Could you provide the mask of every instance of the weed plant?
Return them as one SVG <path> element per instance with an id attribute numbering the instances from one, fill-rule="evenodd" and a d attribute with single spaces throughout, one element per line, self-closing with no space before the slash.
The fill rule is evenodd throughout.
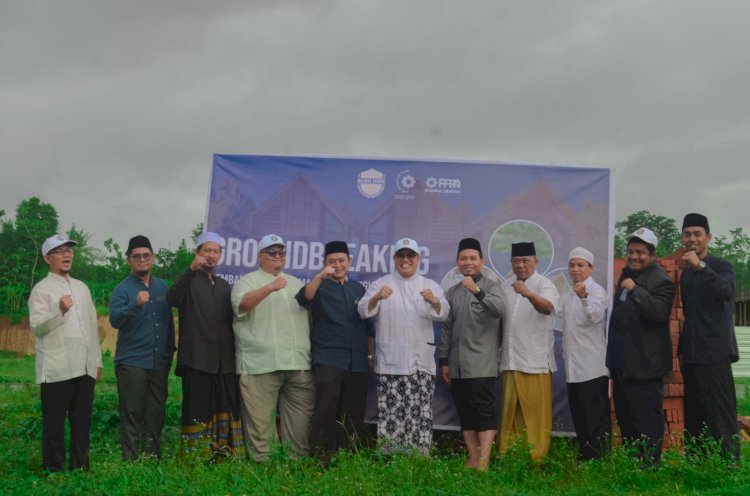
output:
<path id="1" fill-rule="evenodd" d="M 244 459 L 229 459 L 215 463 L 196 453 L 179 458 L 175 456 L 179 446 L 180 388 L 178 379 L 172 375 L 162 442 L 163 460 L 144 458 L 135 462 L 122 462 L 119 444 L 119 420 L 112 357 L 107 354 L 102 380 L 96 387 L 90 451 L 91 472 L 45 474 L 41 468 L 41 417 L 38 386 L 34 384 L 34 357 L 15 358 L 15 354 L 0 352 L 0 494 L 19 495 L 271 495 L 282 494 L 305 495 L 540 495 L 545 494 L 596 495 L 629 494 L 666 495 L 701 494 L 750 495 L 750 469 L 747 462 L 730 470 L 721 457 L 717 446 L 710 447 L 700 456 L 683 455 L 676 450 L 665 451 L 659 471 L 642 470 L 629 448 L 615 448 L 601 461 L 577 462 L 575 442 L 566 438 L 553 438 L 549 456 L 541 463 L 531 462 L 527 446 L 517 442 L 503 457 L 494 453 L 488 472 L 478 473 L 464 468 L 465 456 L 459 436 L 455 433 L 437 433 L 434 453 L 429 458 L 419 454 L 397 454 L 386 457 L 370 447 L 364 447 L 353 453 L 339 452 L 325 469 L 313 458 L 290 459 L 282 446 L 276 446 L 269 463 L 260 464 Z M 747 393 L 739 404 L 741 414 L 750 415 Z M 750 444 L 742 442 L 743 460 L 750 460 Z M 750 394 L 749 380 L 744 391 Z M 371 441 L 364 440 L 361 444 L 369 446 Z"/>

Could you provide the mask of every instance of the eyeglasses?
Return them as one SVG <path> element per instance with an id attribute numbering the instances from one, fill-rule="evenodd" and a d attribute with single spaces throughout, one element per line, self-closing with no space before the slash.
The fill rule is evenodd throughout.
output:
<path id="1" fill-rule="evenodd" d="M 130 257 L 132 260 L 139 261 L 150 261 L 153 255 L 150 253 L 144 253 L 142 254 L 131 254 Z"/>
<path id="2" fill-rule="evenodd" d="M 61 248 L 49 251 L 47 254 L 48 256 L 51 255 L 73 254 L 73 249 L 70 247 L 63 247 L 65 248 Z"/>
<path id="3" fill-rule="evenodd" d="M 285 251 L 287 250 L 268 250 L 270 251 L 261 252 L 267 254 L 268 256 L 272 258 L 281 257 L 285 257 L 287 252 Z"/>
<path id="4" fill-rule="evenodd" d="M 418 256 L 417 254 L 411 251 L 406 251 L 408 252 L 399 252 L 395 254 L 396 259 L 397 258 L 403 258 L 412 259 Z"/>

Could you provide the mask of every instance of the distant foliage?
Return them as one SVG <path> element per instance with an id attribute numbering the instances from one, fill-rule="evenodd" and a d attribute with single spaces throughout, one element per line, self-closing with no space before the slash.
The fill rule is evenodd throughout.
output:
<path id="1" fill-rule="evenodd" d="M 659 241 L 657 256 L 669 256 L 678 248 L 682 246 L 681 239 L 681 232 L 674 219 L 656 215 L 646 211 L 640 211 L 630 215 L 623 220 L 616 223 L 615 257 L 625 257 L 627 243 L 624 237 L 642 227 L 647 227 L 654 231 Z M 709 252 L 728 260 L 734 265 L 736 276 L 736 286 L 738 291 L 750 289 L 750 236 L 740 228 L 731 229 L 728 235 L 714 235 L 713 239 L 709 245 Z"/>
<path id="2" fill-rule="evenodd" d="M 644 210 L 629 215 L 624 220 L 620 221 L 615 224 L 616 233 L 615 240 L 615 257 L 621 257 L 625 256 L 627 244 L 626 237 L 640 228 L 650 228 L 658 238 L 657 255 L 660 256 L 671 255 L 675 250 L 681 246 L 681 232 L 678 228 L 675 220 L 667 217 L 656 215 Z"/>
<path id="3" fill-rule="evenodd" d="M 711 252 L 732 262 L 734 266 L 738 290 L 750 289 L 750 236 L 744 232 L 742 228 L 731 229 L 729 235 L 721 235 L 714 238 L 710 247 Z"/>
<path id="4" fill-rule="evenodd" d="M 18 203 L 15 220 L 3 220 L 0 230 L 0 245 L 3 255 L 0 259 L 0 286 L 20 284 L 30 288 L 40 279 L 46 275 L 47 268 L 40 251 L 44 240 L 58 231 L 58 214 L 52 205 L 42 202 L 38 197 L 33 197 Z"/>
<path id="5" fill-rule="evenodd" d="M 47 268 L 40 251 L 41 245 L 46 238 L 61 231 L 56 208 L 34 196 L 17 204 L 15 219 L 8 218 L 5 210 L 0 210 L 0 278 L 0 316 L 10 316 L 16 321 L 28 313 L 27 302 L 30 291 L 34 284 L 46 275 Z M 86 282 L 99 312 L 107 313 L 112 289 L 130 273 L 123 248 L 111 238 L 104 241 L 103 248 L 93 247 L 90 242 L 92 235 L 74 224 L 65 233 L 77 243 L 72 275 Z M 681 234 L 674 219 L 653 214 L 644 210 L 629 215 L 623 220 L 616 223 L 615 257 L 625 256 L 626 236 L 641 227 L 647 227 L 653 230 L 659 239 L 657 254 L 663 256 L 672 254 L 681 244 Z M 729 231 L 728 235 L 716 235 L 710 246 L 710 251 L 731 261 L 735 266 L 738 290 L 750 289 L 750 237 L 740 227 Z M 194 255 L 183 238 L 175 250 L 160 248 L 155 253 L 154 275 L 170 282 L 188 267 Z M 197 223 L 189 235 L 193 245 L 204 229 L 203 223 Z"/>
<path id="6" fill-rule="evenodd" d="M 193 260 L 194 254 L 187 246 L 186 241 L 182 239 L 176 250 L 172 251 L 164 248 L 159 249 L 155 255 L 156 259 L 156 263 L 153 270 L 154 275 L 163 279 L 169 280 L 173 280 L 175 276 L 185 271 Z"/>
<path id="7" fill-rule="evenodd" d="M 17 207 L 15 219 L 8 219 L 4 210 L 0 210 L 0 262 L 0 316 L 10 316 L 15 323 L 23 316 L 28 315 L 28 298 L 33 285 L 47 275 L 47 266 L 41 253 L 41 246 L 44 240 L 60 231 L 57 211 L 51 204 L 45 203 L 35 196 L 22 201 Z M 90 289 L 97 311 L 101 313 L 107 313 L 112 290 L 130 273 L 123 248 L 111 238 L 104 241 L 103 249 L 92 246 L 90 242 L 92 235 L 74 224 L 66 233 L 68 237 L 76 242 L 74 263 L 70 275 L 84 281 Z M 156 261 L 153 274 L 171 283 L 176 275 L 186 270 L 192 260 L 193 254 L 183 239 L 175 251 L 161 248 L 155 253 Z M 191 232 L 191 238 L 195 238 L 204 230 L 201 222 Z"/>
<path id="8" fill-rule="evenodd" d="M 7 285 L 0 288 L 0 316 L 10 316 L 13 323 L 19 322 L 21 317 L 28 313 L 27 302 L 27 291 L 26 287 L 20 284 L 14 285 Z"/>

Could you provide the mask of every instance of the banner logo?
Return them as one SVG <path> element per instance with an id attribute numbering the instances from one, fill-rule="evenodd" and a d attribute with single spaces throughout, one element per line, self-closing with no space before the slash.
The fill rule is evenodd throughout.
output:
<path id="1" fill-rule="evenodd" d="M 397 177 L 397 187 L 401 192 L 405 193 L 409 193 L 412 188 L 416 185 L 416 181 L 415 177 L 411 174 L 410 170 L 402 170 Z"/>
<path id="2" fill-rule="evenodd" d="M 375 198 L 382 194 L 385 188 L 386 181 L 385 178 L 385 174 L 375 169 L 372 168 L 367 170 L 360 172 L 358 176 L 358 188 L 360 193 L 367 198 Z"/>
<path id="3" fill-rule="evenodd" d="M 461 180 L 456 178 L 438 178 L 431 176 L 426 179 L 424 191 L 428 193 L 451 194 L 461 194 Z"/>

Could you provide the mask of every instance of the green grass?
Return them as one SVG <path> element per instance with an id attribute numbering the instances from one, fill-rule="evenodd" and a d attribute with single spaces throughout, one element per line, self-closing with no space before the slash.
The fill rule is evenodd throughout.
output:
<path id="1" fill-rule="evenodd" d="M 127 464 L 121 461 L 118 439 L 117 397 L 111 356 L 106 357 L 103 377 L 96 391 L 91 442 L 91 471 L 45 475 L 41 469 L 41 419 L 38 387 L 34 383 L 34 357 L 16 358 L 12 353 L 0 352 L 0 494 L 67 495 L 204 495 L 211 494 L 388 495 L 578 494 L 587 496 L 617 494 L 677 495 L 686 494 L 750 494 L 750 469 L 747 463 L 732 471 L 728 470 L 716 453 L 700 460 L 687 458 L 674 451 L 665 452 L 660 471 L 642 471 L 624 449 L 615 449 L 605 460 L 585 463 L 575 462 L 575 451 L 568 439 L 554 438 L 550 454 L 542 464 L 533 464 L 521 445 L 503 457 L 495 456 L 487 474 L 463 470 L 464 457 L 455 433 L 437 435 L 438 446 L 433 457 L 399 455 L 386 458 L 367 448 L 355 454 L 339 453 L 326 471 L 313 459 L 290 460 L 279 447 L 268 464 L 259 465 L 244 459 L 233 459 L 215 465 L 198 456 L 178 459 L 180 390 L 179 381 L 171 376 L 166 425 L 163 436 L 164 458 L 161 463 L 149 459 Z M 750 459 L 750 446 L 743 442 L 743 459 Z M 739 403 L 750 415 L 747 397 Z"/>

